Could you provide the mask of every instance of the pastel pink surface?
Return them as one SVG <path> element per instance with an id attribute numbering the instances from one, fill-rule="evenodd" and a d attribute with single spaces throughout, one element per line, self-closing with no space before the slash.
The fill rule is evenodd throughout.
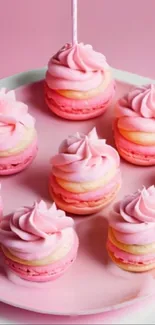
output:
<path id="1" fill-rule="evenodd" d="M 0 267 L 0 281 L 1 285 L 0 296 L 0 300 L 23 308 L 34 310 L 46 313 L 65 314 L 76 314 L 92 313 L 115 309 L 122 307 L 133 302 L 133 299 L 141 299 L 155 292 L 155 282 L 150 274 L 131 274 L 119 269 L 109 260 L 105 248 L 107 233 L 107 221 L 103 217 L 107 218 L 109 209 L 106 209 L 95 217 L 87 218 L 83 220 L 79 218 L 77 222 L 77 231 L 80 238 L 80 247 L 78 257 L 74 264 L 65 275 L 56 281 L 43 284 L 30 283 L 21 279 L 12 273 L 7 278 L 2 267 Z M 103 116 L 87 122 L 70 122 L 60 119 L 49 112 L 43 100 L 43 83 L 40 82 L 26 87 L 22 87 L 17 90 L 17 97 L 29 104 L 30 109 L 37 121 L 36 125 L 39 139 L 39 149 L 38 154 L 31 167 L 24 172 L 2 180 L 2 195 L 4 199 L 5 214 L 12 212 L 14 209 L 22 205 L 31 205 L 34 200 L 41 197 L 50 202 L 50 198 L 48 192 L 48 182 L 50 170 L 50 166 L 49 162 L 52 155 L 56 154 L 60 143 L 70 134 L 74 134 L 75 130 L 86 133 L 90 131 L 95 124 L 99 136 L 107 139 L 107 143 L 113 145 L 112 128 L 112 107 Z M 144 184 L 146 187 L 154 183 L 154 168 L 148 167 L 144 174 L 144 168 L 140 167 L 132 166 L 123 161 L 121 163 L 122 176 L 124 181 L 122 189 L 119 194 L 120 198 L 127 194 L 133 192 Z M 131 87 L 122 83 L 117 83 L 117 97 L 123 95 Z"/>

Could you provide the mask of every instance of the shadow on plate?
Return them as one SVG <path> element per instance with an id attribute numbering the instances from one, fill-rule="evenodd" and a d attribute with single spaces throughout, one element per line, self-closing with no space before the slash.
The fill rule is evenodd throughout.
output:
<path id="1" fill-rule="evenodd" d="M 22 178 L 20 178 L 21 186 L 25 188 L 25 187 L 28 188 L 34 192 L 38 197 L 47 201 L 50 201 L 50 197 L 48 189 L 49 173 L 49 172 L 48 168 L 44 168 L 41 166 L 37 166 L 34 168 L 28 168 L 30 169 L 26 171 L 28 172 L 23 173 Z"/>
<path id="2" fill-rule="evenodd" d="M 106 244 L 108 227 L 108 223 L 106 219 L 101 216 L 97 216 L 95 217 L 91 217 L 78 223 L 77 228 L 76 226 L 77 231 L 80 241 L 80 246 L 82 247 L 82 251 L 90 257 L 90 255 L 93 259 L 98 260 L 98 262 L 103 264 L 106 265 L 108 264 L 108 255 L 106 249 Z"/>
<path id="3" fill-rule="evenodd" d="M 48 107 L 45 102 L 44 97 L 44 80 L 41 80 L 41 81 L 30 84 L 28 88 L 29 92 L 29 100 L 31 104 L 32 105 L 34 106 L 37 111 L 38 109 L 42 112 L 46 114 L 50 117 L 51 117 L 51 113 Z"/>
<path id="4" fill-rule="evenodd" d="M 117 100 L 123 96 L 130 90 L 134 87 L 130 85 L 126 83 L 127 84 L 121 83 L 123 82 L 116 81 L 116 93 L 112 101 L 103 115 L 96 119 L 96 125 L 98 133 L 101 138 L 107 139 L 107 143 L 115 147 L 115 146 L 112 127 L 114 115 L 114 110 Z M 123 88 L 122 86 L 123 84 Z"/>

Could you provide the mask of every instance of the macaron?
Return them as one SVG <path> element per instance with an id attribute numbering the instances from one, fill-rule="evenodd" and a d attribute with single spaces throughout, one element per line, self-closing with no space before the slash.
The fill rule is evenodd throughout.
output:
<path id="1" fill-rule="evenodd" d="M 115 84 L 112 78 L 111 70 L 108 64 L 107 64 L 105 56 L 98 52 L 94 51 L 91 45 L 85 45 L 82 43 L 73 45 L 67 44 L 54 55 L 49 61 L 44 86 L 45 100 L 51 111 L 62 118 L 72 120 L 87 120 L 98 116 L 104 113 L 113 97 L 115 93 Z"/>
<path id="2" fill-rule="evenodd" d="M 125 197 L 122 201 L 117 203 L 114 207 L 109 220 L 109 227 L 107 245 L 107 249 L 110 257 L 115 264 L 121 268 L 127 271 L 134 272 L 143 272 L 151 270 L 155 268 L 155 199 L 155 187 L 151 185 L 148 189 L 144 188 L 140 190 L 135 193 Z"/>
<path id="3" fill-rule="evenodd" d="M 77 215 L 86 215 L 98 212 L 110 203 L 116 197 L 121 185 L 120 162 L 119 156 L 115 149 L 108 145 L 104 139 L 99 139 L 95 128 L 86 135 L 78 132 L 64 140 L 60 146 L 58 154 L 52 157 L 51 162 L 52 165 L 49 183 L 49 189 L 51 197 L 55 201 L 56 205 L 67 212 Z"/>
<path id="4" fill-rule="evenodd" d="M 0 176 L 9 175 L 17 173 L 28 167 L 32 162 L 36 156 L 38 148 L 37 141 L 37 133 L 35 127 L 35 121 L 33 117 L 28 113 L 28 106 L 21 102 L 16 100 L 15 93 L 13 90 L 7 92 L 5 88 L 0 89 Z"/>
<path id="5" fill-rule="evenodd" d="M 132 89 L 132 90 L 117 102 L 115 112 L 114 133 L 115 141 L 117 149 L 122 157 L 127 161 L 131 163 L 136 165 L 147 166 L 155 165 L 155 99 L 155 85 L 151 84 L 140 87 Z"/>
<path id="6" fill-rule="evenodd" d="M 65 215 L 64 211 L 57 209 L 54 203 L 49 209 L 44 201 L 40 201 L 39 203 L 35 203 L 32 207 L 24 207 L 20 208 L 13 213 L 6 217 L 3 217 L 0 224 L 0 241 L 2 252 L 4 257 L 5 265 L 18 276 L 23 279 L 29 281 L 40 282 L 51 281 L 56 279 L 63 275 L 73 263 L 75 261 L 77 254 L 79 242 L 78 237 L 74 229 L 74 223 L 73 219 Z"/>

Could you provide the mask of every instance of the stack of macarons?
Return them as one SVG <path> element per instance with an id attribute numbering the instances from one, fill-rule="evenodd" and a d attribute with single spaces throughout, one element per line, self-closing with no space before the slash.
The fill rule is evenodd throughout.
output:
<path id="1" fill-rule="evenodd" d="M 0 223 L 0 239 L 1 247 L 5 262 L 9 269 L 13 271 L 18 276 L 28 281 L 42 282 L 56 279 L 66 272 L 67 270 L 72 264 L 76 258 L 78 247 L 78 238 L 74 229 L 74 223 L 73 219 L 66 216 L 64 212 L 56 208 L 54 203 L 49 209 L 44 201 L 40 201 L 39 203 L 35 203 L 32 207 L 22 207 L 18 209 L 13 213 L 6 217 L 3 217 Z"/>
<path id="2" fill-rule="evenodd" d="M 132 89 L 131 91 L 117 102 L 115 112 L 115 120 L 114 133 L 116 146 L 120 154 L 124 159 L 133 164 L 147 166 L 151 165 L 155 165 L 155 85 L 152 84 Z"/>
<path id="3" fill-rule="evenodd" d="M 57 206 L 66 211 L 78 215 L 85 215 L 97 212 L 111 202 L 115 197 L 121 185 L 120 164 L 120 159 L 116 150 L 107 144 L 105 140 L 99 139 L 95 127 L 88 135 L 77 133 L 64 140 L 60 146 L 58 154 L 52 157 L 51 161 L 52 165 L 51 175 L 49 184 L 49 188 L 52 199 L 56 202 Z"/>
<path id="4" fill-rule="evenodd" d="M 31 164 L 37 153 L 37 136 L 35 128 L 35 121 L 33 117 L 28 113 L 28 106 L 21 102 L 16 100 L 15 94 L 14 90 L 6 92 L 5 88 L 0 89 L 0 175 L 8 175 L 20 172 Z"/>
<path id="5" fill-rule="evenodd" d="M 109 221 L 109 231 L 108 235 L 107 248 L 109 255 L 114 263 L 121 268 L 127 271 L 136 272 L 143 272 L 148 271 L 155 268 L 155 187 L 151 185 L 148 189 L 144 188 L 140 191 L 140 190 L 135 193 L 125 197 L 123 200 L 115 205 Z"/>
<path id="6" fill-rule="evenodd" d="M 107 64 L 105 56 L 93 50 L 92 45 L 84 45 L 82 42 L 77 44 L 67 44 L 51 58 L 49 62 L 45 80 L 45 100 L 49 108 L 57 115 L 63 118 L 71 120 L 84 120 L 96 117 L 102 114 L 113 97 L 115 92 L 115 87 L 114 82 L 112 79 L 111 70 L 108 64 Z"/>

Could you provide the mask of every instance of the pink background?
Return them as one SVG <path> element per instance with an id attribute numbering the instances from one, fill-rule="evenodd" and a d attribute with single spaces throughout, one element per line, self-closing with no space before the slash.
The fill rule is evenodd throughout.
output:
<path id="1" fill-rule="evenodd" d="M 155 43 L 154 39 L 155 21 L 154 17 L 155 7 L 155 1 L 151 0 L 79 0 L 79 40 L 84 42 L 91 43 L 95 49 L 104 53 L 107 57 L 109 63 L 116 68 L 133 72 L 146 76 L 155 78 Z M 0 78 L 8 76 L 25 70 L 38 68 L 44 66 L 47 62 L 49 57 L 63 45 L 66 41 L 70 41 L 71 35 L 70 0 L 0 0 Z M 45 321 L 50 324 L 55 323 L 67 324 L 70 319 L 59 318 L 42 315 L 37 315 L 0 304 L 0 312 L 1 318 L 5 320 L 7 315 L 8 322 L 22 323 L 24 319 L 31 323 L 41 323 Z M 132 307 L 127 310 L 112 313 L 101 316 L 91 318 L 91 324 L 99 324 L 114 323 L 115 318 L 119 322 L 122 317 L 127 318 L 134 312 Z M 139 308 L 135 306 L 139 315 L 140 315 L 145 306 Z M 81 322 L 85 323 L 83 317 Z M 74 322 L 78 323 L 77 318 Z"/>
<path id="2" fill-rule="evenodd" d="M 81 41 L 93 44 L 95 49 L 103 52 L 107 57 L 109 62 L 113 67 L 129 71 L 150 77 L 155 77 L 155 43 L 154 39 L 155 21 L 154 17 L 155 7 L 155 1 L 150 0 L 79 0 L 79 41 Z M 70 0 L 0 0 L 0 78 L 20 72 L 29 69 L 39 68 L 47 64 L 48 58 L 66 42 L 71 40 L 71 33 Z"/>
<path id="3" fill-rule="evenodd" d="M 91 43 L 95 49 L 104 53 L 107 57 L 109 63 L 116 68 L 133 72 L 146 76 L 155 78 L 155 43 L 154 39 L 155 21 L 154 17 L 155 7 L 155 1 L 151 0 L 79 0 L 79 40 L 84 42 Z M 49 57 L 63 45 L 66 41 L 70 41 L 71 35 L 70 0 L 0 0 L 0 78 L 8 76 L 25 70 L 38 68 L 44 66 L 47 62 Z M 32 323 L 41 323 L 45 321 L 51 324 L 51 321 L 56 324 L 60 323 L 60 318 L 46 316 L 42 316 L 22 311 L 0 304 L 0 311 L 1 317 L 5 320 L 7 315 L 8 321 L 21 323 L 24 319 Z M 113 324 L 113 318 L 119 320 L 123 317 L 129 317 L 133 311 L 133 307 L 128 310 L 124 310 L 122 316 L 122 311 L 104 315 L 104 317 L 93 317 L 91 323 Z M 61 323 L 66 324 L 70 320 L 61 319 Z M 136 306 L 137 312 L 140 314 L 142 310 Z M 82 317 L 81 323 L 85 322 Z M 79 320 L 76 319 L 77 324 Z"/>

